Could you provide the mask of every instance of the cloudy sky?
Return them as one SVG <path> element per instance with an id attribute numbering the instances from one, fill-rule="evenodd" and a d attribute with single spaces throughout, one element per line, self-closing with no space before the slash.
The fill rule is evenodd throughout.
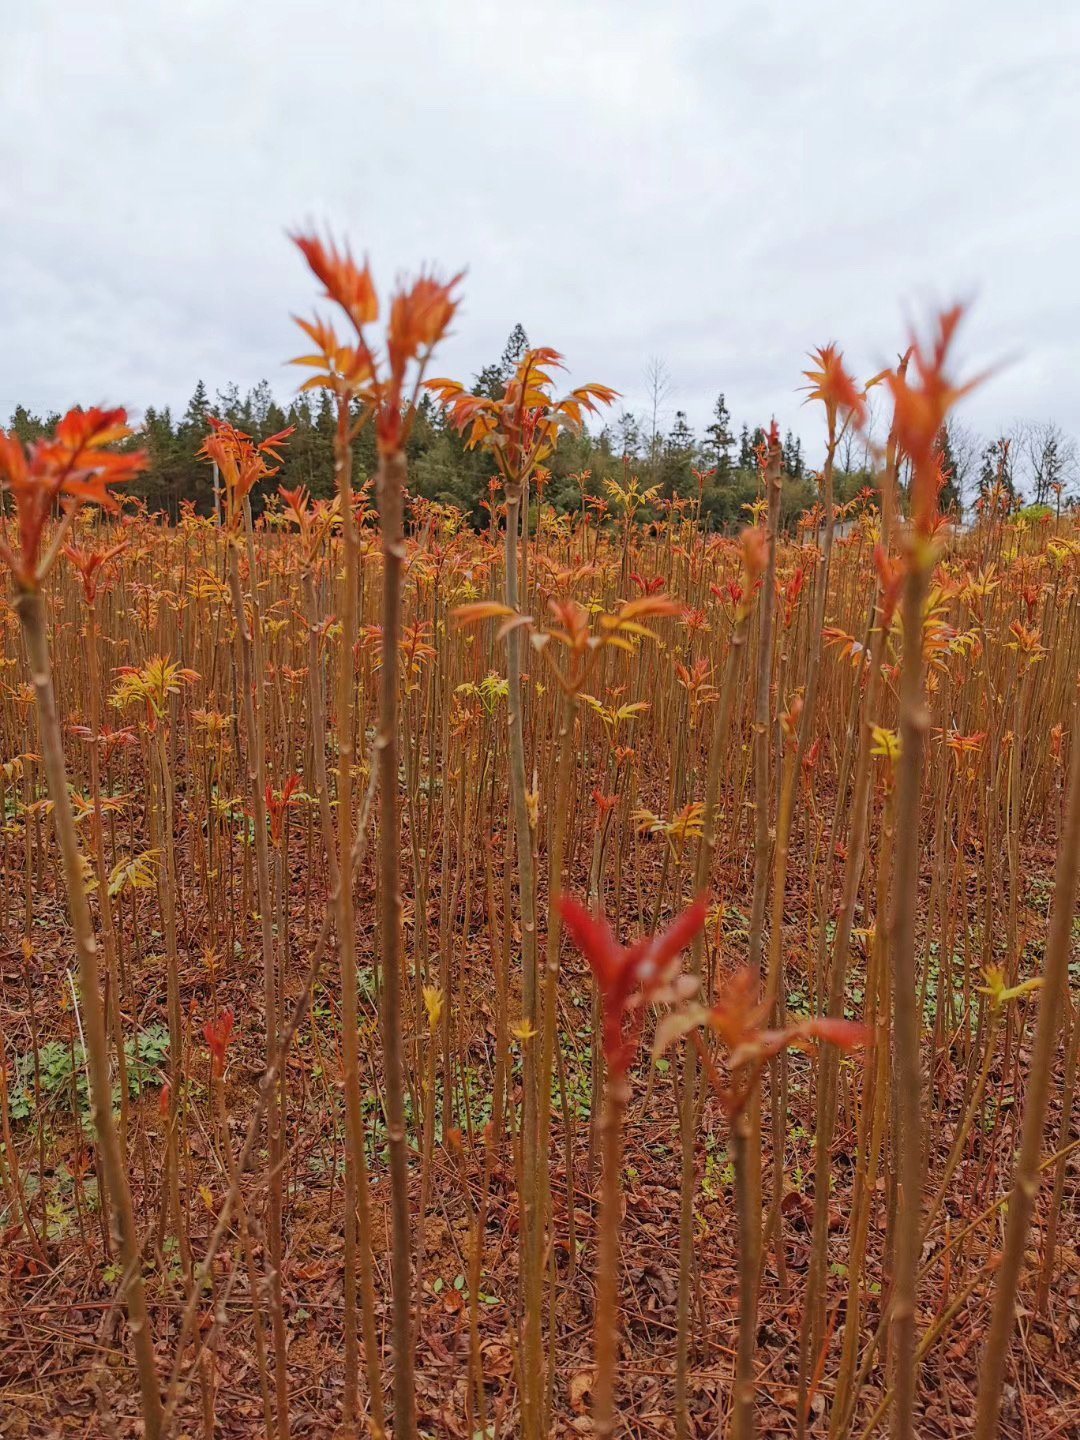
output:
<path id="1" fill-rule="evenodd" d="M 794 423 L 814 447 L 818 428 L 796 392 L 806 348 L 834 338 L 863 375 L 892 360 L 910 324 L 956 296 L 972 299 L 961 364 L 1008 363 L 968 402 L 964 419 L 985 432 L 1014 417 L 1053 418 L 1080 435 L 1080 175 L 1080 7 L 1075 0 L 889 0 L 748 3 L 684 0 L 554 0 L 524 6 L 475 0 L 341 0 L 335 5 L 233 0 L 39 0 L 6 9 L 0 116 L 0 421 L 20 402 L 38 410 L 88 402 L 184 405 L 199 377 L 214 388 L 266 378 L 285 396 L 296 382 L 282 363 L 299 348 L 289 312 L 311 310 L 317 290 L 284 232 L 299 223 L 327 226 L 369 255 L 382 284 L 424 262 L 468 270 L 461 319 L 435 368 L 466 378 L 499 354 L 514 321 L 566 354 L 574 379 L 613 383 L 641 411 L 648 357 L 665 361 L 679 405 L 700 428 L 721 388 L 737 421 Z"/>

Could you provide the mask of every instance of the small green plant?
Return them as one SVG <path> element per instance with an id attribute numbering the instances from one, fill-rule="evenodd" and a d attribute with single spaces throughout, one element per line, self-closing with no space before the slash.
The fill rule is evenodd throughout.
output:
<path id="1" fill-rule="evenodd" d="M 71 1109 L 73 1084 L 80 1113 L 85 1120 L 90 1114 L 90 1100 L 83 1045 L 79 1041 L 72 1047 L 60 1041 L 51 1041 L 40 1047 L 38 1054 L 40 1092 L 35 1092 L 35 1069 L 32 1051 L 20 1055 L 15 1062 L 15 1081 L 9 1095 L 9 1114 L 12 1121 L 26 1121 L 32 1117 L 39 1103 L 46 1108 L 63 1103 Z M 164 1080 L 164 1066 L 168 1053 L 168 1030 L 163 1024 L 152 1024 L 125 1042 L 129 1096 L 136 1099 L 146 1087 L 160 1086 Z M 114 1111 L 119 1109 L 121 1097 L 119 1081 L 113 1083 L 112 1096 Z"/>

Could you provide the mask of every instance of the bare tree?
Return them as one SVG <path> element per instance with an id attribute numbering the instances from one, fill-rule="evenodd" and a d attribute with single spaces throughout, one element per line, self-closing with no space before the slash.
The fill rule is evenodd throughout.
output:
<path id="1" fill-rule="evenodd" d="M 972 427 L 951 417 L 946 424 L 950 452 L 953 464 L 953 480 L 962 510 L 967 508 L 968 496 L 978 488 L 979 466 L 985 442 Z"/>
<path id="2" fill-rule="evenodd" d="M 865 441 L 852 424 L 844 430 L 837 454 L 837 470 L 848 476 L 863 467 L 861 463 L 865 455 Z"/>
<path id="3" fill-rule="evenodd" d="M 1015 457 L 1024 490 L 1036 504 L 1051 504 L 1060 492 L 1054 487 L 1067 485 L 1077 478 L 1078 462 L 1076 441 L 1053 420 L 1021 421 L 1014 426 L 1012 452 Z"/>
<path id="4" fill-rule="evenodd" d="M 885 444 L 891 417 L 883 414 L 884 409 L 879 389 L 872 388 L 866 392 L 866 421 L 860 436 L 862 444 L 860 469 L 873 470 L 875 463 L 875 448 L 879 448 Z M 883 420 L 885 433 L 881 433 Z"/>
<path id="5" fill-rule="evenodd" d="M 663 448 L 664 430 L 668 403 L 673 395 L 674 387 L 667 365 L 661 358 L 654 356 L 647 361 L 644 374 L 647 402 L 647 412 L 643 427 L 646 431 L 648 443 L 648 454 L 651 482 L 656 480 Z"/>

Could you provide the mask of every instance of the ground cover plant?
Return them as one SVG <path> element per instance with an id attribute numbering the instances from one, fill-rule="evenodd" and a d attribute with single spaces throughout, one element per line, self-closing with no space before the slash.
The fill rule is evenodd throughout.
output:
<path id="1" fill-rule="evenodd" d="M 330 397 L 335 495 L 276 485 L 290 430 L 258 438 L 214 417 L 197 448 L 224 488 L 220 515 L 154 513 L 123 498 L 145 458 L 123 410 L 74 409 L 37 442 L 0 433 L 0 556 L 11 580 L 0 614 L 0 1336 L 0 1435 L 597 1435 L 1066 1436 L 1080 1418 L 1076 958 L 1080 523 L 1068 507 L 1020 515 L 1002 478 L 963 529 L 941 507 L 950 487 L 945 422 L 974 383 L 953 360 L 960 310 L 942 313 L 882 376 L 854 379 L 835 344 L 810 352 L 803 387 L 823 434 L 814 508 L 784 517 L 785 447 L 774 426 L 760 429 L 758 495 L 739 524 L 716 532 L 695 499 L 649 484 L 631 468 L 561 512 L 544 502 L 551 457 L 617 397 L 601 383 L 565 388 L 557 351 L 525 347 L 500 385 L 472 391 L 433 372 L 463 284 L 425 273 L 380 302 L 367 267 L 329 239 L 296 236 L 324 309 L 302 327 L 301 383 Z M 423 399 L 438 405 L 490 479 L 484 524 L 409 491 L 408 444 Z M 893 418 L 864 490 L 841 505 L 834 489 L 841 445 L 865 425 L 868 392 L 886 397 Z"/>

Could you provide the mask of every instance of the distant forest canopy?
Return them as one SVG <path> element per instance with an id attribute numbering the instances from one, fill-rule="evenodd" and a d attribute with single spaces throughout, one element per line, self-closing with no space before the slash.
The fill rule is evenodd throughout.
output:
<path id="1" fill-rule="evenodd" d="M 765 439 L 762 424 L 735 423 L 721 392 L 703 434 L 696 434 L 682 409 L 668 422 L 671 382 L 661 361 L 647 367 L 648 414 L 617 413 L 601 427 L 563 436 L 551 461 L 543 500 L 560 512 L 582 507 L 581 472 L 589 471 L 585 493 L 603 495 L 605 480 L 623 480 L 626 468 L 666 498 L 702 496 L 702 516 L 713 529 L 727 529 L 741 522 L 759 490 L 755 448 Z M 212 467 L 198 456 L 211 414 L 232 423 L 259 440 L 293 425 L 280 472 L 251 497 L 257 513 L 276 487 L 305 485 L 316 499 L 334 494 L 334 403 L 328 392 L 299 394 L 283 406 L 264 380 L 244 395 L 232 384 L 212 398 L 200 380 L 183 414 L 176 418 L 169 408 L 148 408 L 132 443 L 149 451 L 149 467 L 127 491 L 176 520 L 185 500 L 207 515 L 214 508 Z M 944 466 L 951 476 L 941 498 L 942 508 L 961 515 L 998 479 L 1017 501 L 1059 508 L 1076 500 L 1070 492 L 1080 477 L 1075 442 L 1053 422 L 1015 424 L 1005 435 L 988 440 L 951 421 L 944 437 Z M 410 493 L 459 508 L 477 526 L 486 524 L 492 463 L 480 450 L 470 452 L 429 395 L 423 396 L 407 448 Z M 813 466 L 804 456 L 801 439 L 790 430 L 785 434 L 782 521 L 787 527 L 820 499 Z M 852 430 L 843 437 L 836 456 L 835 499 L 843 504 L 872 481 L 869 440 Z M 520 323 L 511 333 L 501 358 L 474 376 L 473 393 L 499 395 L 529 341 Z M 36 416 L 19 405 L 7 427 L 25 443 L 51 431 L 59 415 Z M 365 426 L 354 449 L 359 482 L 376 472 L 374 434 Z"/>

